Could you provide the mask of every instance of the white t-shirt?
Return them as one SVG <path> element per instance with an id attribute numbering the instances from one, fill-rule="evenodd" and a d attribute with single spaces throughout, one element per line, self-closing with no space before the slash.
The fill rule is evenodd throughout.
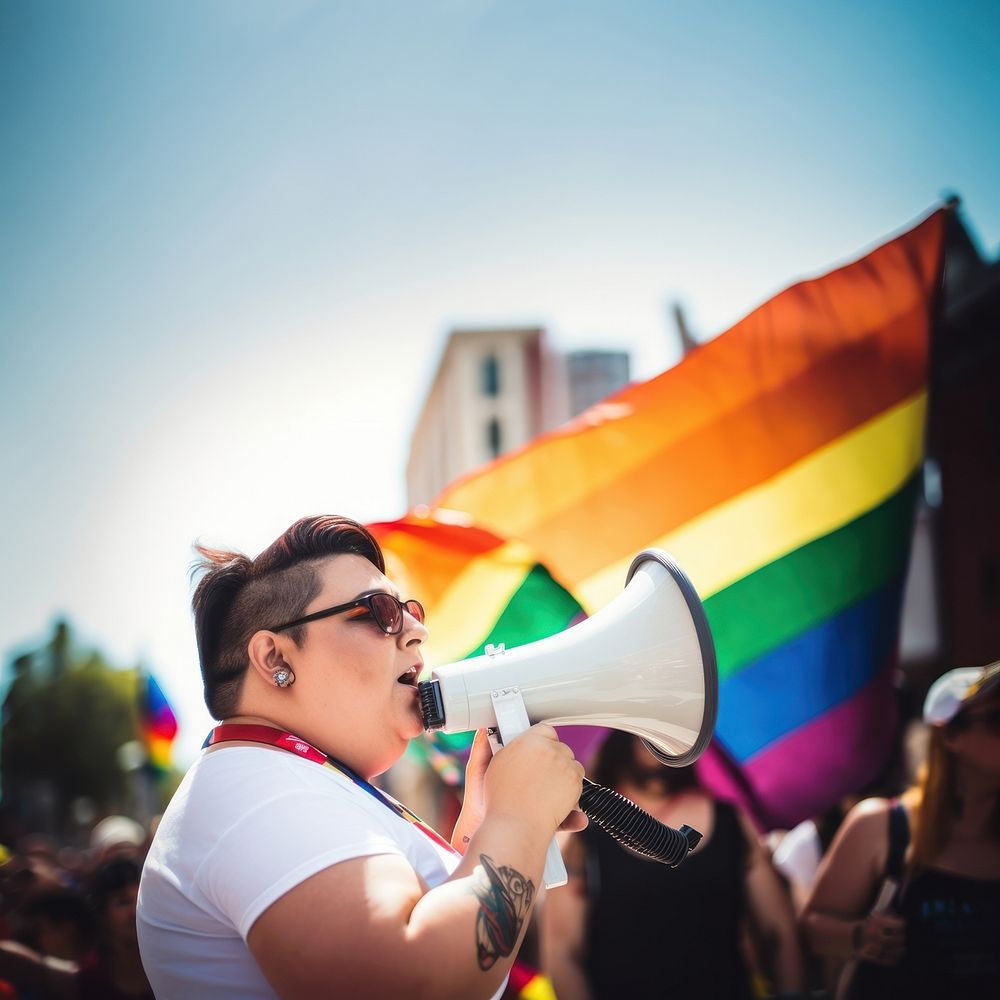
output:
<path id="1" fill-rule="evenodd" d="M 249 929 L 266 908 L 296 885 L 329 866 L 348 859 L 379 854 L 402 854 L 431 888 L 445 881 L 461 860 L 344 776 L 293 754 L 265 747 L 233 747 L 205 752 L 190 769 L 163 816 L 145 863 L 138 896 L 137 923 L 141 959 L 156 996 L 165 1000 L 226 1000 L 274 1000 L 275 995 L 245 944 Z"/>

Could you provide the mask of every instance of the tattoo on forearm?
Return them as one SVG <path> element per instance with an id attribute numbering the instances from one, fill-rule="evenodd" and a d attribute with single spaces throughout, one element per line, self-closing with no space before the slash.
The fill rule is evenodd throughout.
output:
<path id="1" fill-rule="evenodd" d="M 499 958 L 508 956 L 513 952 L 522 927 L 532 903 L 535 891 L 533 882 L 509 866 L 498 867 L 488 855 L 480 854 L 481 867 L 477 868 L 473 891 L 481 902 L 476 925 L 477 955 L 480 968 L 485 971 L 491 968 Z"/>

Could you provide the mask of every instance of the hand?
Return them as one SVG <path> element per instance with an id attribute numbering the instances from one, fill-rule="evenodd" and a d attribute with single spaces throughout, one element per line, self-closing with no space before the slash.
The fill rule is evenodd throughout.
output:
<path id="1" fill-rule="evenodd" d="M 483 786 L 487 813 L 505 814 L 542 823 L 550 836 L 562 824 L 567 824 L 566 829 L 582 829 L 585 824 L 583 815 L 574 816 L 581 792 L 584 769 L 567 746 L 560 742 L 554 728 L 541 722 L 523 732 L 495 755 L 486 772 Z"/>
<path id="2" fill-rule="evenodd" d="M 865 961 L 884 966 L 893 966 L 899 962 L 903 954 L 905 943 L 905 920 L 888 912 L 880 912 L 863 919 L 856 924 L 852 934 L 855 956 Z"/>

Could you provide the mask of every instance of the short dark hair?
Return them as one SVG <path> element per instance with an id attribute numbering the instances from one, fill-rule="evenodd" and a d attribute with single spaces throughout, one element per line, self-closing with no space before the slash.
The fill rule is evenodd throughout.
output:
<path id="1" fill-rule="evenodd" d="M 333 555 L 352 554 L 363 556 L 384 573 L 384 559 L 377 541 L 361 523 L 337 514 L 301 518 L 253 560 L 240 553 L 194 545 L 201 558 L 193 566 L 193 575 L 203 573 L 192 598 L 196 635 L 206 706 L 215 719 L 234 714 L 249 664 L 247 645 L 254 632 L 300 616 L 322 587 L 318 571 L 321 561 Z M 302 642 L 304 626 L 286 632 L 297 646 Z"/>

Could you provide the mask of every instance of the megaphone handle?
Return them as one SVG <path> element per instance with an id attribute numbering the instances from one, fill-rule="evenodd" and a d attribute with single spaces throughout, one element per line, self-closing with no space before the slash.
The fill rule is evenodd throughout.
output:
<path id="1" fill-rule="evenodd" d="M 508 743 L 521 733 L 531 727 L 519 688 L 513 687 L 494 690 L 490 692 L 499 731 L 499 742 L 491 729 L 489 733 L 491 747 L 494 753 L 503 745 Z M 548 846 L 543 874 L 543 881 L 547 889 L 567 884 L 568 874 L 557 842 L 553 839 Z"/>

